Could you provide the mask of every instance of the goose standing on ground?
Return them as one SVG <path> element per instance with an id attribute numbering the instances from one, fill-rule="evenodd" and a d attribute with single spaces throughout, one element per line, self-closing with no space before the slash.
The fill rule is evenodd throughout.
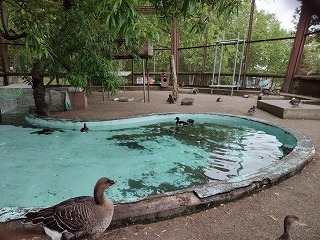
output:
<path id="1" fill-rule="evenodd" d="M 292 226 L 298 225 L 302 227 L 306 227 L 307 225 L 305 223 L 299 222 L 299 218 L 293 215 L 287 215 L 284 220 L 284 233 L 280 237 L 276 239 L 279 240 L 292 240 L 292 239 L 290 235 L 290 230 Z"/>
<path id="2" fill-rule="evenodd" d="M 111 222 L 114 210 L 113 202 L 104 195 L 104 191 L 108 189 L 112 185 L 117 182 L 104 177 L 98 180 L 94 188 L 94 197 L 88 196 L 82 196 L 69 199 L 51 207 L 45 208 L 37 212 L 31 212 L 26 214 L 26 219 L 23 219 L 25 223 L 30 222 L 34 224 L 39 224 L 43 226 L 46 233 L 48 235 L 54 240 L 67 239 L 78 239 L 84 237 L 95 237 L 102 233 L 107 229 Z"/>
<path id="3" fill-rule="evenodd" d="M 79 131 L 84 132 L 88 132 L 89 130 L 89 129 L 86 124 L 87 123 L 84 123 L 84 127 L 80 129 L 82 130 Z"/>
<path id="4" fill-rule="evenodd" d="M 179 126 L 186 126 L 188 123 L 184 121 L 182 121 L 178 118 L 180 117 L 176 117 L 175 119 L 176 121 L 176 125 Z"/>

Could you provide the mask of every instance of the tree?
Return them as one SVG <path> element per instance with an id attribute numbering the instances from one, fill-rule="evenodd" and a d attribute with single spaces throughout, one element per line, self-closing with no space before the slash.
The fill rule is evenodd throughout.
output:
<path id="1" fill-rule="evenodd" d="M 86 1 L 68 0 L 57 0 L 53 1 L 45 0 L 31 0 L 27 1 L 9 0 L 7 1 L 0 1 L 2 13 L 6 12 L 8 21 L 2 21 L 1 36 L 7 40 L 15 40 L 20 39 L 24 40 L 31 56 L 31 70 L 32 78 L 31 83 L 33 88 L 36 107 L 36 112 L 40 115 L 49 116 L 48 107 L 45 102 L 45 91 L 43 80 L 45 75 L 54 76 L 62 73 L 71 85 L 82 88 L 88 91 L 88 81 L 91 80 L 102 84 L 113 93 L 124 81 L 117 76 L 117 71 L 113 55 L 128 49 L 134 54 L 151 33 L 141 21 L 140 16 L 136 14 L 134 5 L 132 1 L 106 1 L 90 0 Z M 11 31 L 7 29 L 15 29 Z"/>
<path id="2" fill-rule="evenodd" d="M 135 54 L 140 46 L 147 40 L 155 40 L 158 34 L 156 29 L 148 25 L 143 16 L 136 11 L 138 6 L 144 4 L 151 4 L 155 9 L 155 13 L 171 22 L 173 18 L 186 17 L 195 9 L 207 5 L 217 12 L 229 14 L 240 6 L 241 0 L 210 1 L 206 0 L 184 0 L 174 1 L 164 0 L 160 1 L 156 0 L 144 1 L 130 0 L 13 0 L 0 0 L 0 7 L 2 18 L 2 27 L 0 31 L 1 36 L 8 41 L 17 40 L 23 40 L 30 52 L 32 78 L 31 82 L 34 93 L 37 115 L 49 116 L 49 110 L 45 100 L 44 76 L 48 75 L 52 77 L 62 73 L 71 85 L 82 88 L 88 91 L 89 87 L 88 82 L 90 80 L 100 83 L 113 93 L 123 83 L 117 76 L 117 71 L 113 55 L 123 51 L 129 51 Z"/>

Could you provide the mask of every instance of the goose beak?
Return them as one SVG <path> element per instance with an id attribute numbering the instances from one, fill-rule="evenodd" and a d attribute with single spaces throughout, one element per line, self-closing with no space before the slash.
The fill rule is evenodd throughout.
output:
<path id="1" fill-rule="evenodd" d="M 299 222 L 298 226 L 303 227 L 308 227 L 308 225 L 302 222 Z"/>

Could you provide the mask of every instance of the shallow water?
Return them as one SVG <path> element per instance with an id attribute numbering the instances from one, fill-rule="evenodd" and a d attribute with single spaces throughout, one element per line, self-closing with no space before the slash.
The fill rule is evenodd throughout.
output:
<path id="1" fill-rule="evenodd" d="M 91 130 L 87 133 L 83 133 L 78 130 L 32 128 L 23 122 L 23 127 L 8 125 L 0 125 L 0 171 L 1 193 L 0 207 L 25 207 L 48 206 L 71 197 L 83 195 L 92 195 L 93 186 L 98 178 L 106 176 L 119 182 L 112 186 L 107 194 L 114 201 L 131 201 L 151 195 L 168 192 L 205 184 L 214 181 L 237 177 L 260 169 L 280 160 L 284 155 L 282 145 L 295 146 L 294 137 L 288 137 L 286 132 L 280 129 L 266 125 L 246 120 L 239 120 L 235 127 L 233 117 L 231 122 L 224 119 L 216 121 L 204 122 L 199 118 L 195 124 L 184 127 L 176 127 L 174 121 L 116 130 Z M 15 121 L 16 126 L 20 121 Z"/>

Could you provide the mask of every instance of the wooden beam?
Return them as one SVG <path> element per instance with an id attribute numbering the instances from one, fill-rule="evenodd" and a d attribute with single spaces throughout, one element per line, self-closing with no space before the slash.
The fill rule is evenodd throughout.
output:
<path id="1" fill-rule="evenodd" d="M 250 20 L 249 18 L 248 34 L 246 44 L 246 48 L 245 53 L 243 67 L 243 76 L 242 87 L 245 88 L 246 88 L 246 74 L 248 70 L 248 63 L 250 51 L 250 47 L 252 31 L 253 19 L 255 8 L 254 10 L 255 4 L 255 0 L 252 0 L 251 5 Z M 242 67 L 241 65 L 240 68 Z"/>
<path id="2" fill-rule="evenodd" d="M 288 65 L 286 76 L 283 87 L 283 92 L 288 93 L 292 91 L 294 80 L 294 76 L 297 72 L 298 67 L 300 63 L 303 51 L 306 38 L 306 34 L 311 20 L 311 15 L 312 11 L 309 8 L 307 4 L 303 4 L 302 6 L 301 13 L 298 25 L 296 34 L 291 53 Z"/>

